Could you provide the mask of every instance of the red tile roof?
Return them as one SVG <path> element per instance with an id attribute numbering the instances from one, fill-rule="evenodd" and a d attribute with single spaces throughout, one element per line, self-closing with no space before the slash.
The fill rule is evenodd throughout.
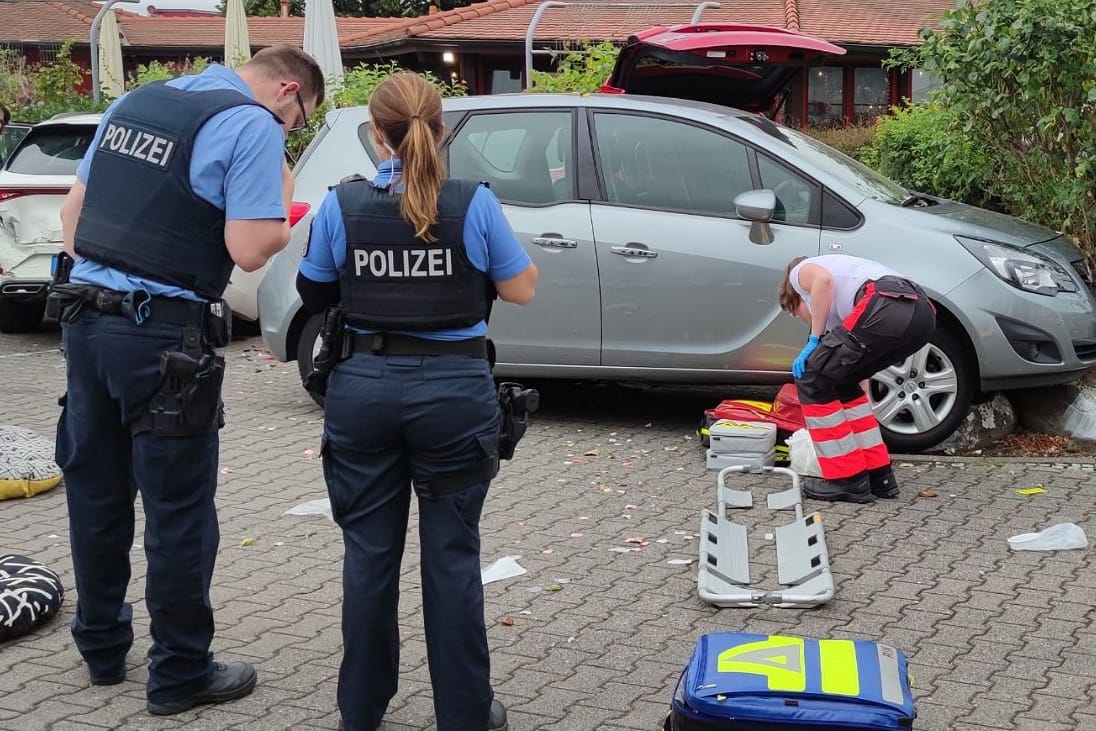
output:
<path id="1" fill-rule="evenodd" d="M 887 46 L 919 44 L 918 28 L 931 24 L 940 13 L 954 6 L 952 0 L 781 0 L 720 0 L 721 7 L 705 9 L 704 21 L 751 23 L 791 28 L 838 43 Z M 473 5 L 415 18 L 337 18 L 340 40 L 343 48 L 377 48 L 419 39 L 440 42 L 521 42 L 540 0 L 484 0 Z M 577 0 L 565 8 L 551 8 L 544 13 L 535 33 L 538 41 L 623 40 L 628 34 L 656 25 L 689 22 L 695 6 L 690 0 Z M 59 42 L 69 39 L 86 42 L 98 4 L 57 0 L 0 0 L 0 42 Z M 116 7 L 125 46 L 209 49 L 223 47 L 224 19 L 220 17 L 141 17 Z M 256 48 L 280 42 L 302 43 L 304 18 L 248 18 L 251 41 Z"/>
<path id="2" fill-rule="evenodd" d="M 124 37 L 123 45 L 145 47 L 224 48 L 224 17 L 139 17 L 120 19 L 119 24 Z M 303 44 L 304 17 L 248 17 L 249 39 L 253 47 L 262 47 L 280 43 Z M 356 35 L 386 27 L 403 19 L 379 18 L 337 18 L 336 23 L 340 39 L 347 36 Z"/>
<path id="3" fill-rule="evenodd" d="M 0 41 L 17 43 L 60 42 L 70 39 L 88 41 L 91 22 L 101 7 L 90 2 L 60 2 L 56 0 L 12 0 L 0 2 Z M 120 18 L 133 15 L 115 6 L 116 14 Z"/>
<path id="4" fill-rule="evenodd" d="M 797 0 L 799 8 L 802 32 L 822 37 L 833 42 L 860 43 L 875 45 L 919 45 L 921 41 L 917 31 L 923 26 L 934 26 L 941 13 L 954 7 L 954 0 L 851 0 Z"/>
<path id="5" fill-rule="evenodd" d="M 720 0 L 721 7 L 705 9 L 703 21 L 750 23 L 792 28 L 839 43 L 877 45 L 911 45 L 919 43 L 918 28 L 931 24 L 938 14 L 954 6 L 954 0 L 905 0 L 900 4 L 887 0 Z M 541 0 L 486 0 L 471 6 L 411 19 L 357 35 L 341 38 L 344 48 L 385 46 L 413 39 L 448 41 L 510 42 L 523 41 L 530 21 Z M 696 5 L 687 0 L 674 2 L 663 0 L 582 0 L 569 3 L 570 7 L 548 9 L 542 16 L 534 36 L 539 40 L 622 40 L 633 32 L 656 25 L 689 22 Z"/>
<path id="6" fill-rule="evenodd" d="M 71 39 L 87 44 L 93 19 L 101 6 L 88 2 L 63 2 L 59 0 L 0 0 L 0 42 L 58 43 Z M 119 21 L 124 46 L 176 48 L 222 48 L 224 44 L 224 18 L 219 16 L 209 17 L 147 17 L 128 12 L 116 5 L 114 9 Z M 304 17 L 249 17 L 248 22 L 250 39 L 253 46 L 259 47 L 286 42 L 303 44 Z M 403 18 L 336 18 L 340 37 L 358 35 L 402 22 Z"/>

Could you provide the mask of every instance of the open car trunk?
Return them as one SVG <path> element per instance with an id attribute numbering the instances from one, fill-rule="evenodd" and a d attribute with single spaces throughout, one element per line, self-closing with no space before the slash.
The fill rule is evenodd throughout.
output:
<path id="1" fill-rule="evenodd" d="M 601 92 L 639 94 L 708 102 L 774 116 L 784 102 L 792 77 L 807 66 L 829 56 L 843 55 L 845 50 L 824 40 L 786 29 L 764 26 L 717 24 L 696 24 L 652 28 L 630 37 L 618 56 L 613 72 Z"/>

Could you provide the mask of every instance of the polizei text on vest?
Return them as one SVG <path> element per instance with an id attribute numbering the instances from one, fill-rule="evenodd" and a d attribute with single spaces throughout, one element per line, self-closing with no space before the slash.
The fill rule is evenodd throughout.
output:
<path id="1" fill-rule="evenodd" d="M 354 263 L 356 277 L 371 276 L 375 278 L 426 278 L 447 277 L 453 275 L 452 256 L 452 249 L 448 247 L 425 249 L 378 249 L 370 250 L 358 248 L 354 250 Z"/>
<path id="2" fill-rule="evenodd" d="M 99 149 L 141 161 L 162 168 L 167 168 L 177 141 L 119 123 L 109 123 L 102 136 Z"/>

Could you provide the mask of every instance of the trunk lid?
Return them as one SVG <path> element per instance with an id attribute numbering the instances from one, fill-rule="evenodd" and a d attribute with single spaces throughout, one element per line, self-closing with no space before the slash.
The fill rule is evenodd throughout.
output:
<path id="1" fill-rule="evenodd" d="M 777 27 L 733 24 L 691 24 L 649 29 L 630 37 L 618 56 L 613 72 L 601 89 L 603 93 L 640 94 L 714 103 L 772 116 L 778 111 L 786 96 L 789 83 L 795 74 L 811 63 L 827 57 L 845 55 L 845 50 L 819 38 Z"/>

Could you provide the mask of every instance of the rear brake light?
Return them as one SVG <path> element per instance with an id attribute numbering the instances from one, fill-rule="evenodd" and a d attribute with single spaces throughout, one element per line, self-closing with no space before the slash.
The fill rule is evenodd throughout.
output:
<path id="1" fill-rule="evenodd" d="M 69 188 L 40 188 L 0 187 L 0 202 L 2 202 L 29 195 L 59 195 L 63 196 L 68 194 Z"/>
<path id="2" fill-rule="evenodd" d="M 292 202 L 290 206 L 289 221 L 291 227 L 294 226 L 309 212 L 310 208 L 309 204 L 301 202 Z"/>

